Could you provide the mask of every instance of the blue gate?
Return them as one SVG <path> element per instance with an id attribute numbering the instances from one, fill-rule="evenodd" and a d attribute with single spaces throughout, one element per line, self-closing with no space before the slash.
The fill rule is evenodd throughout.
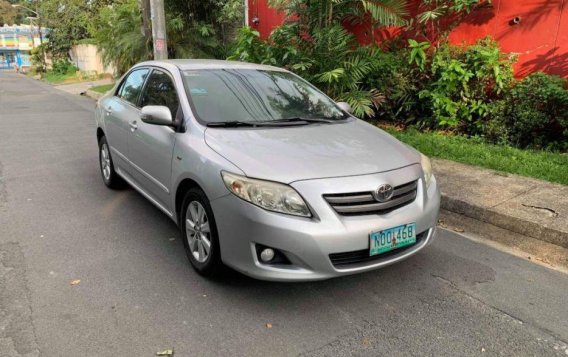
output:
<path id="1" fill-rule="evenodd" d="M 30 56 L 28 52 L 26 51 L 22 53 L 20 50 L 0 50 L 0 69 L 12 69 L 17 67 L 19 68 L 26 67 L 31 65 Z"/>
<path id="2" fill-rule="evenodd" d="M 14 68 L 16 61 L 15 51 L 0 51 L 0 69 L 9 69 Z"/>

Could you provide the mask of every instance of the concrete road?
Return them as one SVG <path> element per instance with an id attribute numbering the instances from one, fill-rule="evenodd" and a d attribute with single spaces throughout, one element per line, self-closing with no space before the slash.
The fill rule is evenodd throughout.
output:
<path id="1" fill-rule="evenodd" d="M 0 72 L 0 356 L 152 356 L 159 350 L 173 348 L 176 356 L 232 356 L 451 355 L 493 355 L 568 356 L 568 276 L 442 230 L 434 245 L 403 263 L 371 273 L 314 283 L 284 284 L 255 281 L 234 273 L 219 281 L 207 281 L 196 274 L 188 264 L 174 224 L 134 190 L 110 191 L 103 185 L 99 173 L 92 100 L 64 93 L 20 75 Z M 69 283 L 80 278 L 76 286 Z"/>

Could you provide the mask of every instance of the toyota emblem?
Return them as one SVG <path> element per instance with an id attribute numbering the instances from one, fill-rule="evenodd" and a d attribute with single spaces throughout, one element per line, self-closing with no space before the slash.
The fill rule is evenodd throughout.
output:
<path id="1" fill-rule="evenodd" d="M 380 202 L 385 202 L 389 200 L 390 200 L 393 195 L 394 191 L 392 185 L 388 184 L 382 184 L 374 193 L 375 199 Z"/>

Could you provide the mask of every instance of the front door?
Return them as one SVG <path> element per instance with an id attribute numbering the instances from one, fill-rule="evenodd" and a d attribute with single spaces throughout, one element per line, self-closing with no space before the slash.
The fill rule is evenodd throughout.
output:
<path id="1" fill-rule="evenodd" d="M 128 157 L 128 141 L 133 129 L 131 122 L 136 120 L 140 114 L 138 103 L 144 82 L 149 72 L 149 68 L 143 68 L 134 70 L 126 76 L 116 92 L 115 96 L 106 98 L 100 102 L 105 116 L 105 129 L 108 143 L 110 147 L 112 159 L 116 169 L 124 176 L 131 176 L 131 170 Z"/>
<path id="2" fill-rule="evenodd" d="M 173 152 L 176 136 L 175 130 L 171 127 L 148 124 L 138 119 L 136 123 L 136 128 L 129 138 L 129 155 L 136 181 L 141 185 L 143 189 L 167 210 L 172 211 L 171 202 L 171 172 Z M 154 69 L 151 73 L 141 95 L 140 104 L 141 108 L 148 105 L 157 105 L 169 107 L 174 119 L 178 113 L 179 107 L 179 98 L 172 78 L 165 71 Z"/>

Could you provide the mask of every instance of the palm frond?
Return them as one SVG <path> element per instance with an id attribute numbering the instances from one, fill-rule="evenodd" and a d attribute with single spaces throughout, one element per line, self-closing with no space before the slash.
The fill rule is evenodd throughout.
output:
<path id="1" fill-rule="evenodd" d="M 405 25 L 407 21 L 404 17 L 408 16 L 407 1 L 403 0 L 360 0 L 364 10 L 370 14 L 374 21 L 383 26 L 398 26 Z"/>

